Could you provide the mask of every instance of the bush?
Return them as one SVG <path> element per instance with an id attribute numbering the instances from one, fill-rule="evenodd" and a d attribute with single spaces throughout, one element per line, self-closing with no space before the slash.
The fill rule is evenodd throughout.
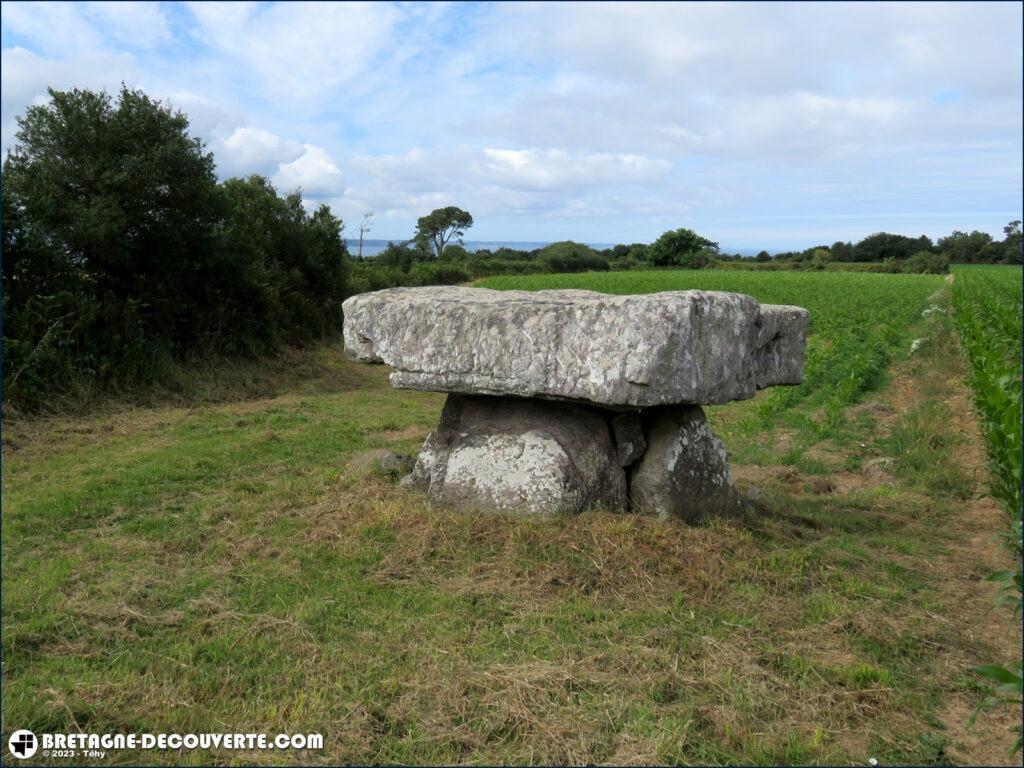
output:
<path id="1" fill-rule="evenodd" d="M 372 262 L 383 267 L 395 268 L 405 272 L 409 271 L 414 263 L 423 255 L 419 249 L 411 247 L 408 242 L 397 243 L 389 242 L 386 248 L 373 258 Z"/>
<path id="2" fill-rule="evenodd" d="M 560 241 L 547 246 L 539 251 L 538 258 L 553 272 L 607 271 L 609 267 L 608 263 L 598 252 L 586 245 L 572 241 Z"/>
<path id="3" fill-rule="evenodd" d="M 919 251 L 906 260 L 903 264 L 903 271 L 907 273 L 928 274 L 945 274 L 949 272 L 950 259 L 948 255 L 940 253 L 935 253 L 928 251 Z"/>
<path id="4" fill-rule="evenodd" d="M 946 274 L 949 270 L 949 258 L 944 254 L 927 251 L 919 251 L 910 257 L 902 260 L 894 258 L 885 259 L 879 267 L 877 271 L 889 273 L 920 274 Z"/>
<path id="5" fill-rule="evenodd" d="M 414 286 L 437 285 L 452 285 L 467 282 L 472 279 L 468 271 L 461 265 L 442 262 L 436 263 L 419 263 L 414 265 L 408 274 L 408 284 Z"/>
<path id="6" fill-rule="evenodd" d="M 665 232 L 648 248 L 647 253 L 654 266 L 674 266 L 684 268 L 697 269 L 710 266 L 717 255 L 718 244 L 698 235 L 690 229 L 683 228 Z"/>
<path id="7" fill-rule="evenodd" d="M 409 284 L 409 279 L 406 273 L 396 268 L 381 266 L 371 263 L 357 262 L 353 266 L 349 280 L 348 293 L 352 295 Z"/>
<path id="8" fill-rule="evenodd" d="M 626 256 L 614 259 L 609 264 L 610 269 L 617 271 L 625 271 L 639 269 L 649 268 L 651 264 L 639 260 L 631 256 L 627 255 Z"/>
<path id="9" fill-rule="evenodd" d="M 122 88 L 115 103 L 108 94 L 81 90 L 50 92 L 51 102 L 30 107 L 18 121 L 17 142 L 3 164 L 3 361 L 7 396 L 30 408 L 85 381 L 107 386 L 163 377 L 173 362 L 198 353 L 244 354 L 271 350 L 280 342 L 301 341 L 339 331 L 347 273 L 347 252 L 340 236 L 342 225 L 325 206 L 307 215 L 297 194 L 283 199 L 260 177 L 217 184 L 213 159 L 199 140 L 189 136 L 187 118 L 139 92 Z"/>
<path id="10" fill-rule="evenodd" d="M 462 265 L 468 271 L 474 279 L 494 275 L 517 275 L 550 272 L 548 265 L 536 260 L 513 260 L 493 258 L 479 258 L 473 257 Z"/>

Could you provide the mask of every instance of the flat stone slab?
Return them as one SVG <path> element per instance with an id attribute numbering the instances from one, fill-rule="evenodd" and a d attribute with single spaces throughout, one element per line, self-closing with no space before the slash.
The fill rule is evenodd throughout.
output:
<path id="1" fill-rule="evenodd" d="M 580 401 L 613 407 L 644 407 L 669 404 L 717 404 L 749 398 L 764 387 L 801 383 L 809 312 L 797 306 L 761 305 L 750 296 L 728 292 L 679 291 L 623 296 L 576 290 L 525 292 L 446 286 L 395 288 L 353 296 L 343 303 L 345 352 L 353 360 L 388 364 L 395 369 L 389 378 L 395 388 L 474 394 Z"/>

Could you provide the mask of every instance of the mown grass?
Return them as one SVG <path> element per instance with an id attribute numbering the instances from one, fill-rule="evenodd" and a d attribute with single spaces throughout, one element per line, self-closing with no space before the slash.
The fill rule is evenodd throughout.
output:
<path id="1" fill-rule="evenodd" d="M 526 763 L 725 763 L 946 762 L 962 748 L 960 724 L 943 716 L 952 697 L 974 702 L 982 693 L 967 667 L 993 653 L 994 638 L 968 630 L 962 587 L 986 567 L 960 548 L 966 528 L 978 526 L 963 510 L 974 481 L 959 459 L 948 394 L 964 371 L 952 345 L 942 343 L 940 320 L 907 320 L 886 354 L 906 358 L 904 342 L 919 333 L 935 340 L 904 364 L 922 404 L 880 376 L 833 420 L 823 422 L 823 394 L 794 399 L 766 424 L 756 401 L 716 410 L 713 418 L 739 459 L 736 474 L 761 511 L 748 519 L 689 527 L 595 511 L 576 518 L 523 519 L 431 509 L 400 489 L 369 460 L 382 447 L 412 453 L 438 417 L 442 396 L 389 390 L 382 369 L 352 366 L 335 350 L 309 351 L 300 385 L 285 377 L 248 386 L 270 397 L 106 411 L 94 416 L 8 423 L 3 470 L 3 730 L 130 732 L 322 732 L 327 748 L 315 753 L 120 753 L 103 762 Z M 892 462 L 880 476 L 864 467 L 877 456 Z"/>

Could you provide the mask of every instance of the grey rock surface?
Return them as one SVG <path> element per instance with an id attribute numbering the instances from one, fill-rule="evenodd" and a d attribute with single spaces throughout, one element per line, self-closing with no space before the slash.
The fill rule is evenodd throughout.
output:
<path id="1" fill-rule="evenodd" d="M 451 506 L 532 514 L 578 513 L 597 505 L 612 511 L 625 511 L 626 492 L 625 473 L 619 466 L 605 413 L 583 405 L 508 398 L 449 395 L 437 429 L 426 439 L 413 472 L 401 483 L 425 490 L 430 501 Z"/>
<path id="2" fill-rule="evenodd" d="M 699 406 L 681 405 L 654 409 L 644 415 L 648 447 L 642 459 L 631 468 L 629 478 L 629 498 L 633 511 L 666 519 L 678 519 L 688 522 L 697 522 L 704 516 L 727 516 L 739 514 L 743 509 L 743 500 L 732 484 L 727 453 L 720 439 L 714 435 L 703 411 Z"/>
<path id="3" fill-rule="evenodd" d="M 590 402 L 613 407 L 640 407 L 684 403 L 711 404 L 751 398 L 759 388 L 802 382 L 803 357 L 809 314 L 804 308 L 760 304 L 750 296 L 721 292 L 683 291 L 627 296 L 616 296 L 578 290 L 527 292 L 444 286 L 396 288 L 353 296 L 344 302 L 346 355 L 355 360 L 392 365 L 391 384 L 398 388 Z"/>
<path id="4" fill-rule="evenodd" d="M 380 458 L 380 467 L 383 472 L 392 476 L 396 476 L 405 475 L 413 469 L 415 462 L 415 458 L 407 455 L 398 453 L 387 449 Z"/>
<path id="5" fill-rule="evenodd" d="M 643 456 L 647 447 L 646 440 L 644 436 L 640 412 L 636 411 L 629 411 L 613 416 L 610 423 L 616 446 L 619 465 L 623 467 L 630 466 Z"/>

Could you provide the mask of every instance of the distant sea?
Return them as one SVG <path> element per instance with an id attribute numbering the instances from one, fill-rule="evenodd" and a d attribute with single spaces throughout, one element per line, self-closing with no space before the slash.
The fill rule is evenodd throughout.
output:
<path id="1" fill-rule="evenodd" d="M 550 245 L 550 241 L 476 241 L 466 240 L 463 244 L 468 251 L 473 252 L 480 250 L 495 250 L 503 247 L 517 250 L 530 251 Z M 362 257 L 375 256 L 387 247 L 390 242 L 403 242 L 399 240 L 371 239 L 367 238 L 363 240 Z M 348 239 L 347 243 L 350 254 L 357 257 L 359 250 L 358 240 Z M 600 250 L 612 247 L 615 244 L 587 243 L 591 247 Z"/>
<path id="2" fill-rule="evenodd" d="M 532 251 L 549 245 L 551 241 L 478 241 L 466 240 L 464 245 L 468 251 L 473 252 L 485 249 L 492 251 L 502 247 L 525 251 Z M 366 238 L 363 242 L 362 257 L 375 256 L 387 247 L 390 242 L 402 242 L 400 240 L 372 239 Z M 745 256 L 753 256 L 761 249 L 721 247 L 721 252 L 726 253 L 738 253 Z M 348 239 L 347 243 L 350 254 L 357 256 L 359 252 L 358 239 Z M 585 243 L 593 248 L 600 250 L 614 247 L 615 243 Z"/>

